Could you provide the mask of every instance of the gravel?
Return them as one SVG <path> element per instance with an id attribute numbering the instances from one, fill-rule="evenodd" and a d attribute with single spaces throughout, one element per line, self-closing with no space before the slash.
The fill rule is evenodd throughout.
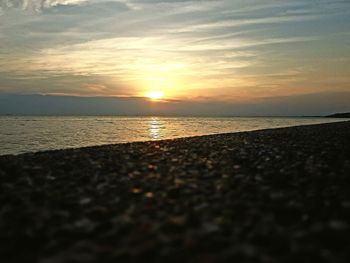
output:
<path id="1" fill-rule="evenodd" d="M 0 262 L 37 262 L 42 263 L 81 262 L 191 262 L 195 263 L 224 262 L 350 262 L 350 122 L 335 123 L 196 137 L 170 140 L 113 145 L 25 154 L 16 156 L 0 156 Z"/>

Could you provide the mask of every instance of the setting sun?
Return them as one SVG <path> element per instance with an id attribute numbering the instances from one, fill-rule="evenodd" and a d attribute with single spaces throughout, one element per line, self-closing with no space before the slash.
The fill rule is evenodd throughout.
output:
<path id="1" fill-rule="evenodd" d="M 146 97 L 151 98 L 149 99 L 156 100 L 160 99 L 164 96 L 164 92 L 162 91 L 153 91 L 146 93 Z"/>

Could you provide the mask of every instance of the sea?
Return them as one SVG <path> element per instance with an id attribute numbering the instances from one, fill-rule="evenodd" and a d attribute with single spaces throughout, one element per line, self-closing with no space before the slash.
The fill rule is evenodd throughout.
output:
<path id="1" fill-rule="evenodd" d="M 230 133 L 280 127 L 336 122 L 345 119 L 305 117 L 219 117 L 129 117 L 99 117 L 93 116 L 73 117 L 52 116 L 48 117 L 10 116 L 0 116 L 0 155 L 15 154 L 59 149 L 83 147 L 89 146 L 143 141 L 169 139 L 223 133 Z"/>

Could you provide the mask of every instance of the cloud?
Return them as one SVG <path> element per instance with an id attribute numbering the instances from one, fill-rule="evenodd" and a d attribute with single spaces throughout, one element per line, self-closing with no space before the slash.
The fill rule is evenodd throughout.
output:
<path id="1" fill-rule="evenodd" d="M 44 9 L 45 9 L 60 5 L 72 5 L 79 4 L 85 2 L 87 2 L 87 0 L 1 0 L 0 3 L 0 7 L 3 9 L 7 9 L 16 8 L 24 10 L 27 10 L 39 12 Z"/>
<path id="2" fill-rule="evenodd" d="M 48 95 L 0 95 L 0 115 L 7 114 L 38 115 L 121 115 L 134 115 L 185 116 L 307 116 L 326 115 L 337 112 L 346 112 L 350 111 L 350 107 L 348 102 L 350 98 L 350 92 L 336 93 L 337 92 L 330 92 L 326 93 L 316 93 L 298 96 L 268 97 L 254 103 L 226 102 L 214 100 L 198 101 L 195 102 L 182 100 L 151 103 L 148 99 L 140 97 L 87 97 Z"/>
<path id="3" fill-rule="evenodd" d="M 252 0 L 248 1 L 234 0 L 193 1 L 177 0 L 124 0 L 18 1 L 0 0 L 0 57 L 0 86 L 19 91 L 36 91 L 83 95 L 93 92 L 112 95 L 125 94 L 138 95 L 147 89 L 162 88 L 175 97 L 191 96 L 197 98 L 204 93 L 212 98 L 259 97 L 267 94 L 282 95 L 334 89 L 345 90 L 349 79 L 349 60 L 342 60 L 350 51 L 349 46 L 341 43 L 348 43 L 349 35 L 343 33 L 348 31 L 350 2 L 337 0 L 293 1 Z M 86 88 L 86 83 L 91 84 L 92 89 Z"/>

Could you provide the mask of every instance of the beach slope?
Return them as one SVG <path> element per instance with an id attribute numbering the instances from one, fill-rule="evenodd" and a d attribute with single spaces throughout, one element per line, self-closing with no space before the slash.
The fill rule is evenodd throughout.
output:
<path id="1" fill-rule="evenodd" d="M 350 122 L 336 123 L 197 137 L 171 140 L 103 146 L 0 157 L 0 262 L 33 262 L 48 263 L 73 262 L 266 262 L 350 262 Z"/>

